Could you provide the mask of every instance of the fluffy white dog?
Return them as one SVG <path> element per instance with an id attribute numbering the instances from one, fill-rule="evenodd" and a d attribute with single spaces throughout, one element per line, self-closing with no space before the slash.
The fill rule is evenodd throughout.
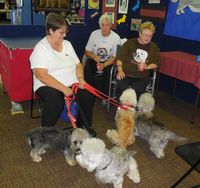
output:
<path id="1" fill-rule="evenodd" d="M 145 93 L 140 96 L 140 97 L 138 101 L 136 115 L 135 132 L 135 136 L 139 136 L 144 139 L 147 140 L 150 146 L 150 150 L 155 154 L 157 158 L 161 158 L 165 156 L 164 149 L 166 148 L 169 141 L 172 140 L 179 142 L 185 141 L 189 140 L 187 138 L 178 136 L 162 124 L 154 120 L 153 116 L 153 112 L 155 105 L 155 101 L 153 97 L 150 93 Z"/>
<path id="2" fill-rule="evenodd" d="M 118 108 L 116 114 L 115 118 L 116 126 L 116 130 L 113 129 L 111 130 L 108 129 L 106 135 L 112 143 L 125 148 L 135 142 L 135 138 L 133 134 L 135 126 L 135 108 L 137 103 L 137 99 L 136 94 L 134 89 L 129 88 L 124 91 L 120 97 L 120 101 L 123 106 L 129 109 L 127 110 L 126 110 L 122 108 Z"/>
<path id="3" fill-rule="evenodd" d="M 96 170 L 95 176 L 96 176 L 97 181 L 98 181 L 105 184 L 108 183 L 112 183 L 114 186 L 114 188 L 122 188 L 123 181 L 124 175 L 128 174 L 126 175 L 135 183 L 139 183 L 140 181 L 140 175 L 138 169 L 136 160 L 131 156 L 135 153 L 132 151 L 127 151 L 126 149 L 115 146 L 110 150 L 108 150 L 105 146 L 104 142 L 100 139 L 96 138 L 89 138 L 84 140 L 81 146 L 79 151 L 76 154 L 76 160 L 81 167 L 85 168 L 90 172 Z"/>

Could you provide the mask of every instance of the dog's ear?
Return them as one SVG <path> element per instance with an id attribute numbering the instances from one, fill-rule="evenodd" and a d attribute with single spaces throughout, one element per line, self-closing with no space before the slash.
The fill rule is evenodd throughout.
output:
<path id="1" fill-rule="evenodd" d="M 101 139 L 97 138 L 88 138 L 84 140 L 82 144 L 80 149 L 81 149 L 82 154 L 86 157 L 91 158 L 97 158 L 98 154 L 99 156 L 103 154 L 105 149 L 105 144 Z"/>
<path id="2" fill-rule="evenodd" d="M 155 104 L 155 100 L 152 95 L 153 94 L 151 94 L 147 92 L 143 93 L 140 97 L 138 101 L 138 107 L 143 109 L 144 110 L 148 111 L 150 112 L 154 110 Z"/>

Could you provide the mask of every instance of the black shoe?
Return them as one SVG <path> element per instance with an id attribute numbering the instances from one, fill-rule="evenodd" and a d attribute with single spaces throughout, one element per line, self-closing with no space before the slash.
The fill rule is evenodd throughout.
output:
<path id="1" fill-rule="evenodd" d="M 77 125 L 77 127 L 81 128 L 86 129 L 91 137 L 96 137 L 96 132 L 91 128 L 87 126 L 83 125 Z"/>
<path id="2" fill-rule="evenodd" d="M 88 127 L 85 127 L 84 125 L 84 130 L 85 128 L 88 132 L 91 138 L 92 137 L 96 137 L 96 133 L 92 128 Z"/>
<path id="3" fill-rule="evenodd" d="M 92 128 L 88 128 L 85 130 L 87 130 L 91 137 L 96 137 L 96 133 Z"/>

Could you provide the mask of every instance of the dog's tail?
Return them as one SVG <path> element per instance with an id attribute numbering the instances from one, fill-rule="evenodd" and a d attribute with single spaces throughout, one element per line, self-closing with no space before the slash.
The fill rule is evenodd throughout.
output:
<path id="1" fill-rule="evenodd" d="M 176 135 L 178 134 L 173 133 L 170 135 L 170 139 L 176 142 L 185 142 L 189 141 L 189 138 L 184 137 L 180 136 Z"/>

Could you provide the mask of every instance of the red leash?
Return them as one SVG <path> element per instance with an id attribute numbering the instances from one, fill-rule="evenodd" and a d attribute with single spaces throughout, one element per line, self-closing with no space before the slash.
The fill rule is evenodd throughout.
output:
<path id="1" fill-rule="evenodd" d="M 71 109 L 71 104 L 74 99 L 75 99 L 75 95 L 71 95 L 73 96 L 66 96 L 64 97 L 67 108 L 67 113 L 70 119 L 71 123 L 73 127 L 73 128 L 77 128 L 76 124 L 75 121 L 76 123 L 76 118 L 72 115 L 71 111 L 70 107 Z"/>
<path id="2" fill-rule="evenodd" d="M 87 83 L 85 85 L 85 89 L 87 90 L 94 95 L 102 99 L 103 100 L 109 101 L 112 104 L 125 110 L 129 110 L 128 106 L 129 107 L 135 108 L 133 107 L 135 106 L 127 104 L 123 103 L 121 103 L 112 98 L 98 90 Z M 72 90 L 76 92 L 77 92 L 79 84 L 78 83 L 74 83 L 72 87 Z"/>
<path id="3" fill-rule="evenodd" d="M 112 104 L 116 106 L 125 110 L 129 110 L 128 106 L 134 108 L 134 106 L 129 104 L 121 103 L 110 97 L 93 87 L 87 83 L 86 83 L 84 88 L 91 93 L 96 96 L 103 100 L 109 101 Z M 71 123 L 73 127 L 73 128 L 77 128 L 76 123 L 76 119 L 71 113 L 70 107 L 73 100 L 75 100 L 75 96 L 77 92 L 79 87 L 79 83 L 74 83 L 72 86 L 73 95 L 71 96 L 65 96 L 65 102 L 67 107 L 68 115 L 70 119 Z"/>

